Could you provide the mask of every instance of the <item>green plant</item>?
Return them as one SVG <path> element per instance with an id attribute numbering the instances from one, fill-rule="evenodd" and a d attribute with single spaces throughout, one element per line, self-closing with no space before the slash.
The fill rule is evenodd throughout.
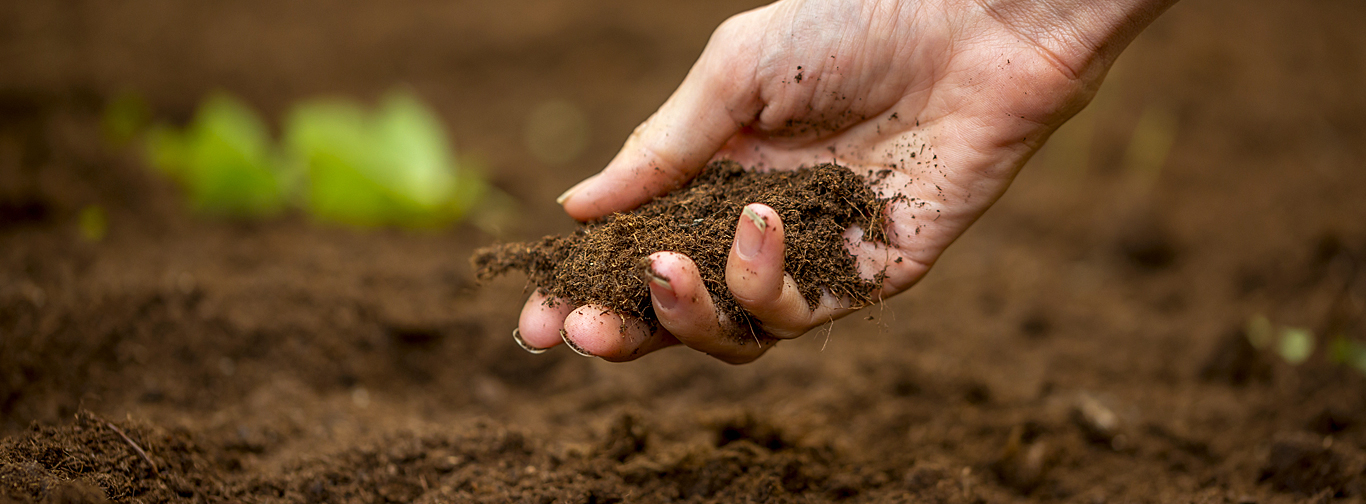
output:
<path id="1" fill-rule="evenodd" d="M 497 229 L 511 212 L 510 198 L 487 186 L 468 159 L 459 160 L 448 144 L 448 136 L 438 117 L 410 92 L 399 90 L 387 94 L 373 112 L 350 100 L 334 98 L 308 100 L 292 108 L 285 123 L 282 142 L 273 142 L 265 122 L 245 104 L 223 92 L 210 95 L 197 111 L 193 121 L 183 130 L 159 124 L 146 131 L 147 152 L 151 165 L 182 185 L 192 208 L 203 213 L 240 218 L 269 217 L 297 204 L 316 219 L 362 227 L 393 225 L 416 228 L 443 226 L 465 217 L 483 201 L 485 209 L 473 221 L 483 229 Z M 134 135 L 147 107 L 130 95 L 113 100 L 106 109 L 105 124 L 112 138 Z"/>
<path id="2" fill-rule="evenodd" d="M 101 241 L 106 236 L 108 229 L 108 219 L 106 213 L 103 208 L 97 205 L 87 205 L 80 210 L 77 219 L 77 228 L 80 235 L 84 240 L 93 243 Z"/>
<path id="3" fill-rule="evenodd" d="M 1361 372 L 1366 374 L 1366 343 L 1359 341 L 1350 339 L 1341 335 L 1337 335 L 1330 343 L 1328 350 L 1328 356 L 1331 361 L 1341 364 L 1350 366 L 1355 368 Z"/>
<path id="4" fill-rule="evenodd" d="M 199 108 L 191 124 L 182 131 L 163 125 L 154 126 L 147 133 L 147 149 L 152 166 L 178 182 L 186 192 L 189 202 L 195 210 L 215 215 L 235 217 L 263 217 L 277 214 L 285 208 L 293 180 L 275 152 L 265 124 L 250 108 L 226 94 L 217 93 L 210 96 Z"/>
<path id="5" fill-rule="evenodd" d="M 408 92 L 389 93 L 372 114 L 351 102 L 338 99 L 319 99 L 300 104 L 290 114 L 285 127 L 284 147 L 289 159 L 307 174 L 306 207 L 311 214 L 320 219 L 358 226 L 395 224 L 411 227 L 430 227 L 449 223 L 463 217 L 486 191 L 485 183 L 468 167 L 458 163 L 446 141 L 447 136 L 437 117 Z"/>
<path id="6" fill-rule="evenodd" d="M 139 95 L 128 90 L 113 97 L 105 106 L 101 121 L 101 128 L 106 140 L 112 144 L 121 147 L 135 140 L 147 126 L 151 119 L 151 112 L 145 100 Z"/>
<path id="7" fill-rule="evenodd" d="M 1277 353 L 1288 363 L 1295 365 L 1305 362 L 1313 353 L 1316 346 L 1316 338 L 1312 331 L 1304 328 L 1286 327 L 1281 330 L 1280 336 L 1277 347 Z"/>
<path id="8" fill-rule="evenodd" d="M 1295 327 L 1276 327 L 1265 315 L 1257 314 L 1249 319 L 1245 328 L 1245 334 L 1250 344 L 1258 349 L 1272 351 L 1288 364 L 1297 365 L 1304 363 L 1313 355 L 1318 345 L 1319 338 L 1310 329 Z M 1327 340 L 1325 356 L 1329 362 L 1354 368 L 1362 373 L 1366 373 L 1366 343 L 1353 339 L 1341 334 L 1337 334 Z"/>

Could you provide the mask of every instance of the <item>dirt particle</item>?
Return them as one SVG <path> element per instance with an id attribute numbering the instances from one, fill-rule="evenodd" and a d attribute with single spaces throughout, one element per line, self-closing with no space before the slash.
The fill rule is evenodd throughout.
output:
<path id="1" fill-rule="evenodd" d="M 1072 415 L 1074 421 L 1081 429 L 1089 441 L 1096 443 L 1107 445 L 1115 449 L 1121 449 L 1126 439 L 1124 434 L 1125 426 L 1121 417 L 1109 406 L 1092 395 L 1083 393 L 1078 396 L 1073 406 Z"/>
<path id="2" fill-rule="evenodd" d="M 1339 454 L 1320 437 L 1302 434 L 1283 435 L 1272 443 L 1267 460 L 1260 472 L 1259 481 L 1269 483 L 1275 490 L 1305 495 L 1313 495 L 1326 490 L 1337 496 L 1345 496 L 1350 478 L 1344 471 L 1344 462 Z"/>
<path id="3" fill-rule="evenodd" d="M 622 414 L 613 424 L 609 430 L 601 446 L 601 452 L 603 456 L 621 462 L 633 455 L 646 450 L 648 433 L 644 426 L 640 424 L 636 416 L 629 414 Z"/>
<path id="4" fill-rule="evenodd" d="M 1019 327 L 1021 334 L 1030 339 L 1038 340 L 1047 338 L 1052 331 L 1053 327 L 1052 322 L 1048 316 L 1041 312 L 1036 311 L 1032 312 L 1021 321 Z"/>
<path id="5" fill-rule="evenodd" d="M 1252 383 L 1265 383 L 1271 381 L 1273 368 L 1270 361 L 1252 346 L 1242 327 L 1236 327 L 1225 333 L 1206 359 L 1199 372 L 1199 377 L 1205 381 L 1225 383 L 1237 387 L 1242 387 Z"/>
<path id="6" fill-rule="evenodd" d="M 1032 421 L 1013 427 L 1000 457 L 992 466 L 1001 482 L 1023 494 L 1029 494 L 1043 482 L 1051 461 L 1051 452 L 1047 443 L 1039 439 L 1040 427 Z"/>
<path id="7" fill-rule="evenodd" d="M 963 399 L 970 404 L 978 405 L 985 404 L 991 401 L 993 396 L 991 389 L 985 383 L 974 381 L 967 383 L 963 392 Z"/>
<path id="8" fill-rule="evenodd" d="M 751 414 L 746 414 L 737 417 L 731 418 L 719 423 L 716 430 L 716 447 L 723 447 L 738 442 L 748 442 L 772 451 L 781 451 L 794 445 L 785 439 L 781 431 L 776 427 L 766 422 L 759 420 Z"/>
<path id="9" fill-rule="evenodd" d="M 1343 432 L 1356 426 L 1359 422 L 1358 415 L 1354 415 L 1345 405 L 1330 404 L 1326 406 L 1308 422 L 1308 426 L 1312 431 L 1324 435 L 1331 435 Z"/>
<path id="10" fill-rule="evenodd" d="M 1129 219 L 1116 241 L 1117 248 L 1123 258 L 1139 271 L 1152 273 L 1165 270 L 1173 266 L 1178 260 L 1179 252 L 1174 240 L 1163 224 L 1152 215 L 1143 215 Z"/>

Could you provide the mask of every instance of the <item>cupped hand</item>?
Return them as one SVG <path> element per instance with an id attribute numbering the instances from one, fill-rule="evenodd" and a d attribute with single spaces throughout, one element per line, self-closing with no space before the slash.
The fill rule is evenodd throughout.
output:
<path id="1" fill-rule="evenodd" d="M 685 80 L 661 108 L 635 130 L 605 170 L 571 188 L 558 200 L 572 217 L 583 221 L 630 209 L 687 183 L 710 159 L 729 158 L 748 166 L 780 170 L 833 161 L 863 175 L 890 169 L 890 175 L 868 179 L 882 197 L 900 196 L 886 211 L 887 244 L 864 242 L 857 228 L 846 232 L 846 244 L 867 279 L 883 273 L 882 297 L 898 294 L 923 277 L 943 251 L 1000 197 L 1022 165 L 1056 128 L 1086 105 L 1119 51 L 1174 0 L 1110 1 L 785 0 L 729 18 L 718 28 Z M 620 316 L 601 306 L 575 306 L 534 293 L 524 307 L 515 336 L 528 350 L 542 350 L 564 342 L 579 353 L 621 362 L 679 343 L 731 363 L 749 362 L 780 341 L 852 312 L 846 301 L 828 296 L 809 307 L 783 269 L 784 226 L 772 209 L 756 204 L 744 208 L 726 269 L 726 285 L 759 325 L 742 327 L 717 313 L 692 260 L 667 250 L 652 255 L 649 288 L 660 327 Z"/>

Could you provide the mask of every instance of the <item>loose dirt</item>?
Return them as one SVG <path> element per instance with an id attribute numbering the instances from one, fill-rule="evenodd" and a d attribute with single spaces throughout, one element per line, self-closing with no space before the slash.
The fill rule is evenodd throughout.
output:
<path id="1" fill-rule="evenodd" d="M 504 244 L 479 250 L 472 259 L 478 278 L 485 282 L 511 270 L 525 271 L 531 282 L 553 298 L 577 305 L 593 304 L 657 325 L 647 285 L 651 271 L 648 256 L 661 250 L 682 253 L 693 260 L 718 310 L 740 327 L 759 327 L 726 288 L 725 270 L 739 218 L 746 204 L 762 203 L 776 211 L 785 229 L 784 270 L 793 278 L 809 306 L 816 306 L 824 291 L 856 308 L 872 304 L 877 283 L 859 277 L 854 258 L 845 246 L 844 231 L 854 226 L 868 231 L 864 239 L 881 242 L 882 219 L 887 200 L 876 198 L 866 181 L 843 166 L 828 164 L 782 171 L 747 171 L 736 162 L 721 161 L 710 164 L 689 184 L 629 212 L 612 214 L 568 235 L 548 236 L 536 242 Z"/>

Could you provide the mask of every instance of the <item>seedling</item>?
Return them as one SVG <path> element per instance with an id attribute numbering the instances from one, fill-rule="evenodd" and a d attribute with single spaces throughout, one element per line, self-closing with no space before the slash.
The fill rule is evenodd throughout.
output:
<path id="1" fill-rule="evenodd" d="M 352 102 L 336 99 L 321 99 L 303 103 L 295 108 L 287 120 L 283 145 L 292 163 L 307 174 L 306 209 L 318 219 L 365 227 L 392 224 L 414 227 L 430 227 L 450 223 L 462 217 L 485 192 L 486 186 L 478 176 L 458 164 L 446 141 L 447 136 L 438 119 L 409 92 L 394 92 L 387 95 L 373 115 Z"/>
<path id="2" fill-rule="evenodd" d="M 150 109 L 140 95 L 130 92 L 125 92 L 116 96 L 106 105 L 101 122 L 101 127 L 106 140 L 117 146 L 123 146 L 133 141 L 144 131 L 151 119 Z"/>
<path id="3" fill-rule="evenodd" d="M 1245 334 L 1251 344 L 1258 349 L 1273 351 L 1290 365 L 1301 365 L 1313 355 L 1318 345 L 1318 338 L 1310 329 L 1295 327 L 1276 327 L 1265 315 L 1257 314 L 1249 319 L 1246 326 Z M 1329 362 L 1354 368 L 1366 374 L 1366 344 L 1338 334 L 1327 340 L 1326 357 Z"/>
<path id="4" fill-rule="evenodd" d="M 510 198 L 487 186 L 468 161 L 458 162 L 438 117 L 409 92 L 390 92 L 374 112 L 343 98 L 309 100 L 294 107 L 288 116 L 281 144 L 273 143 L 265 123 L 246 105 L 222 92 L 208 97 L 184 131 L 158 124 L 146 132 L 147 153 L 153 167 L 177 181 L 185 189 L 192 208 L 203 213 L 240 218 L 273 217 L 291 205 L 300 205 L 316 219 L 363 227 L 390 225 L 418 228 L 450 224 L 466 216 L 487 195 L 490 202 L 474 222 L 482 228 L 495 231 L 512 211 Z M 105 124 L 111 138 L 137 134 L 146 107 L 136 97 L 119 97 L 106 108 Z"/>
<path id="5" fill-rule="evenodd" d="M 95 205 L 87 205 L 79 212 L 77 225 L 80 236 L 87 241 L 93 243 L 101 241 L 107 233 L 108 224 L 106 214 L 102 207 Z"/>
<path id="6" fill-rule="evenodd" d="M 1312 355 L 1316 345 L 1315 335 L 1308 329 L 1292 327 L 1282 328 L 1277 348 L 1278 353 L 1288 364 L 1297 365 L 1303 363 Z"/>
<path id="7" fill-rule="evenodd" d="M 1366 345 L 1359 341 L 1353 340 L 1341 335 L 1337 335 L 1330 343 L 1328 350 L 1328 356 L 1330 361 L 1353 367 L 1362 373 L 1366 373 Z"/>
<path id="8" fill-rule="evenodd" d="M 256 113 L 240 102 L 225 94 L 219 93 L 211 96 L 201 105 L 192 123 L 183 132 L 164 125 L 154 126 L 147 134 L 148 155 L 153 166 L 178 182 L 186 192 L 191 205 L 196 211 L 228 217 L 263 217 L 277 214 L 285 208 L 292 180 L 275 153 L 265 125 Z"/>
<path id="9" fill-rule="evenodd" d="M 1250 344 L 1254 347 L 1260 349 L 1264 349 L 1268 347 L 1272 344 L 1274 337 L 1274 327 L 1268 318 L 1260 313 L 1250 318 L 1246 325 L 1246 334 Z"/>

